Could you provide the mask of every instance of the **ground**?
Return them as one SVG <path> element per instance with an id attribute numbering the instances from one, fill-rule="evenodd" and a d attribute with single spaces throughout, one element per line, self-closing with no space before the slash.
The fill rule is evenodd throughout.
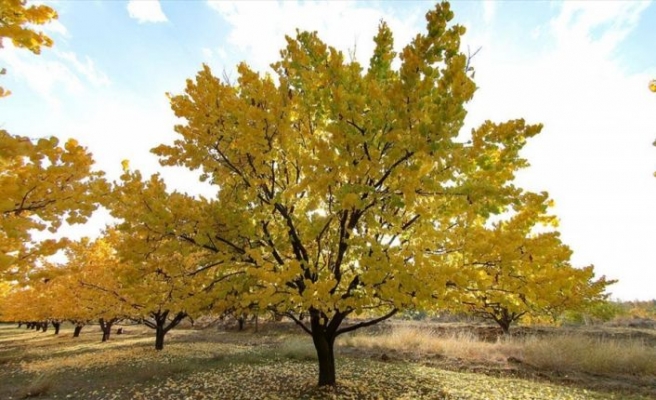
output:
<path id="1" fill-rule="evenodd" d="M 244 333 L 232 328 L 176 329 L 167 336 L 165 350 L 155 352 L 153 331 L 142 326 L 125 325 L 123 335 L 113 335 L 108 343 L 100 343 L 101 334 L 97 326 L 86 326 L 79 338 L 72 338 L 72 328 L 66 325 L 56 337 L 52 328 L 44 333 L 19 329 L 14 325 L 0 325 L 0 399 L 40 398 L 57 399 L 643 399 L 656 398 L 656 371 L 652 371 L 653 360 L 638 369 L 584 371 L 574 365 L 556 369 L 538 361 L 529 346 L 521 347 L 512 341 L 524 341 L 527 336 L 539 341 L 557 331 L 551 328 L 522 328 L 517 330 L 515 339 L 496 339 L 496 328 L 453 324 L 435 324 L 395 321 L 338 341 L 337 360 L 338 385 L 334 388 L 318 389 L 316 383 L 318 369 L 310 338 L 292 325 L 284 322 L 261 324 L 257 333 L 251 325 Z M 587 329 L 583 333 L 594 338 L 596 344 L 600 336 L 638 340 L 647 352 L 654 350 L 656 343 L 656 330 Z"/>

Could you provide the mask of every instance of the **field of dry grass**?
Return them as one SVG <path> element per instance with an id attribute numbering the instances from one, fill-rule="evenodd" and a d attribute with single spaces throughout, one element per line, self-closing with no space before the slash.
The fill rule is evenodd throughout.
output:
<path id="1" fill-rule="evenodd" d="M 337 344 L 337 371 L 339 384 L 336 388 L 321 390 L 316 388 L 316 359 L 310 339 L 288 324 L 268 324 L 259 331 L 238 332 L 213 328 L 202 330 L 181 329 L 172 331 L 163 352 L 153 350 L 152 330 L 137 326 L 126 326 L 126 334 L 113 336 L 109 342 L 101 343 L 98 327 L 86 327 L 79 339 L 72 338 L 72 328 L 65 327 L 59 335 L 17 329 L 15 325 L 0 325 L 0 399 L 45 398 L 52 399 L 407 399 L 656 399 L 656 340 L 629 338 L 613 333 L 614 338 L 584 333 L 523 334 L 510 339 L 480 340 L 475 330 L 462 327 L 455 329 L 399 321 L 377 329 L 342 337 Z"/>

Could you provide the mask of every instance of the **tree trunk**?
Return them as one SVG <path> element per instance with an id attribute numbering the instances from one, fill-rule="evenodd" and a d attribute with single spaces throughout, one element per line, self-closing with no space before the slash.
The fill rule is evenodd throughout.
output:
<path id="1" fill-rule="evenodd" d="M 505 310 L 504 309 L 500 317 L 494 317 L 494 321 L 500 326 L 503 332 L 503 335 L 510 335 L 510 327 L 514 319 L 510 313 L 509 313 Z"/>
<path id="2" fill-rule="evenodd" d="M 243 331 L 244 327 L 244 323 L 245 321 L 244 317 L 239 317 L 238 320 L 238 331 Z"/>
<path id="3" fill-rule="evenodd" d="M 188 315 L 184 312 L 178 312 L 172 320 L 167 324 L 167 318 L 169 314 L 169 310 L 165 310 L 163 311 L 159 310 L 156 312 L 151 312 L 150 315 L 154 321 L 146 320 L 143 321 L 146 326 L 156 331 L 155 350 L 163 350 L 164 346 L 164 340 L 165 336 L 171 329 L 179 324 Z"/>
<path id="4" fill-rule="evenodd" d="M 26 325 L 26 329 L 28 329 L 28 330 L 33 328 L 33 323 L 31 322 L 27 322 Z"/>
<path id="5" fill-rule="evenodd" d="M 99 321 L 102 332 L 103 333 L 101 342 L 105 342 L 110 339 L 112 325 L 116 322 L 116 319 L 105 320 L 102 318 L 100 318 Z"/>
<path id="6" fill-rule="evenodd" d="M 46 332 L 48 329 L 48 322 L 44 322 L 40 324 L 42 325 L 41 326 L 42 332 Z"/>
<path id="7" fill-rule="evenodd" d="M 55 335 L 58 335 L 60 330 L 61 323 L 59 322 L 52 322 L 52 324 L 55 329 Z"/>
<path id="8" fill-rule="evenodd" d="M 83 327 L 84 326 L 79 324 L 75 326 L 74 331 L 73 337 L 77 338 L 78 337 L 80 336 L 81 331 Z"/>
<path id="9" fill-rule="evenodd" d="M 158 325 L 156 329 L 156 336 L 155 349 L 159 351 L 164 349 L 164 340 L 166 333 L 166 331 L 163 326 Z"/>
<path id="10" fill-rule="evenodd" d="M 19 321 L 18 324 L 18 328 L 21 328 L 23 323 L 24 322 Z"/>
<path id="11" fill-rule="evenodd" d="M 318 312 L 313 312 L 311 315 L 311 322 L 312 338 L 317 354 L 319 365 L 319 379 L 318 386 L 335 385 L 336 383 L 336 373 L 334 353 L 334 342 L 337 335 L 327 332 L 326 327 L 321 324 L 320 317 Z"/>
<path id="12" fill-rule="evenodd" d="M 510 335 L 510 322 L 504 321 L 503 321 L 499 323 L 504 335 Z"/>

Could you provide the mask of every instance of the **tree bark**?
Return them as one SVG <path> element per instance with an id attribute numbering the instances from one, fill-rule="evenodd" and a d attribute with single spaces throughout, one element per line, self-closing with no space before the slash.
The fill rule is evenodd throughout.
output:
<path id="1" fill-rule="evenodd" d="M 318 386 L 335 385 L 336 381 L 336 372 L 334 354 L 334 342 L 335 338 L 325 334 L 324 332 L 314 332 L 313 330 L 312 339 L 317 353 L 319 365 L 319 377 Z"/>
<path id="2" fill-rule="evenodd" d="M 238 331 L 242 332 L 244 328 L 244 324 L 245 320 L 244 317 L 240 317 L 236 320 L 238 320 Z"/>
<path id="3" fill-rule="evenodd" d="M 99 321 L 100 326 L 103 334 L 102 337 L 102 342 L 106 342 L 110 337 L 111 333 L 111 329 L 113 325 L 117 320 L 118 319 L 114 318 L 107 320 L 100 318 Z"/>
<path id="4" fill-rule="evenodd" d="M 58 335 L 60 330 L 61 324 L 60 322 L 52 322 L 52 324 L 55 329 L 55 335 Z"/>
<path id="5" fill-rule="evenodd" d="M 81 331 L 83 327 L 83 325 L 79 324 L 77 324 L 74 329 L 74 332 L 73 337 L 77 338 L 78 337 L 80 336 Z"/>
<path id="6" fill-rule="evenodd" d="M 164 340 L 166 333 L 163 326 L 158 325 L 156 328 L 156 334 L 155 349 L 159 351 L 164 349 Z"/>
<path id="7" fill-rule="evenodd" d="M 311 333 L 313 341 L 317 354 L 319 366 L 319 377 L 318 386 L 336 385 L 336 372 L 334 354 L 334 343 L 336 336 L 335 332 L 329 330 L 321 320 L 320 312 L 316 311 L 311 311 Z"/>

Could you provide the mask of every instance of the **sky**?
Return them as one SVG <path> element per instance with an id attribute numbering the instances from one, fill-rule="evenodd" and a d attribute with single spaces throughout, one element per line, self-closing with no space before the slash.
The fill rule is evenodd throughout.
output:
<path id="1" fill-rule="evenodd" d="M 560 219 L 561 238 L 574 250 L 572 261 L 575 266 L 595 265 L 596 274 L 620 281 L 611 288 L 612 298 L 626 300 L 656 299 L 656 153 L 656 94 L 648 90 L 649 81 L 656 77 L 656 3 L 648 1 L 464 1 L 452 3 L 456 22 L 467 28 L 462 51 L 481 49 L 472 61 L 478 90 L 467 107 L 466 132 L 486 120 L 499 121 L 517 118 L 545 125 L 541 134 L 531 140 L 522 153 L 532 166 L 518 174 L 518 184 L 531 191 L 548 191 L 556 204 L 553 211 Z M 34 138 L 54 135 L 62 139 L 73 137 L 89 148 L 98 165 L 112 181 L 120 175 L 122 159 L 145 174 L 161 172 L 172 188 L 194 194 L 212 192 L 182 168 L 160 167 L 150 148 L 174 140 L 173 125 L 178 122 L 170 110 L 166 93 L 182 93 L 186 81 L 207 63 L 216 74 L 236 78 L 236 65 L 242 61 L 265 73 L 285 43 L 284 35 L 293 35 L 296 29 L 317 31 L 321 39 L 366 64 L 373 50 L 373 38 L 380 20 L 386 20 L 394 33 L 396 49 L 401 49 L 416 33 L 425 31 L 424 14 L 435 5 L 430 1 L 386 1 L 260 2 L 134 0 L 130 1 L 44 1 L 58 11 L 60 19 L 42 28 L 56 43 L 38 56 L 5 42 L 0 52 L 0 66 L 8 69 L 0 84 L 14 93 L 0 102 L 0 127 L 11 133 Z M 95 235 L 108 217 L 99 213 L 88 226 L 71 228 L 70 236 Z"/>

